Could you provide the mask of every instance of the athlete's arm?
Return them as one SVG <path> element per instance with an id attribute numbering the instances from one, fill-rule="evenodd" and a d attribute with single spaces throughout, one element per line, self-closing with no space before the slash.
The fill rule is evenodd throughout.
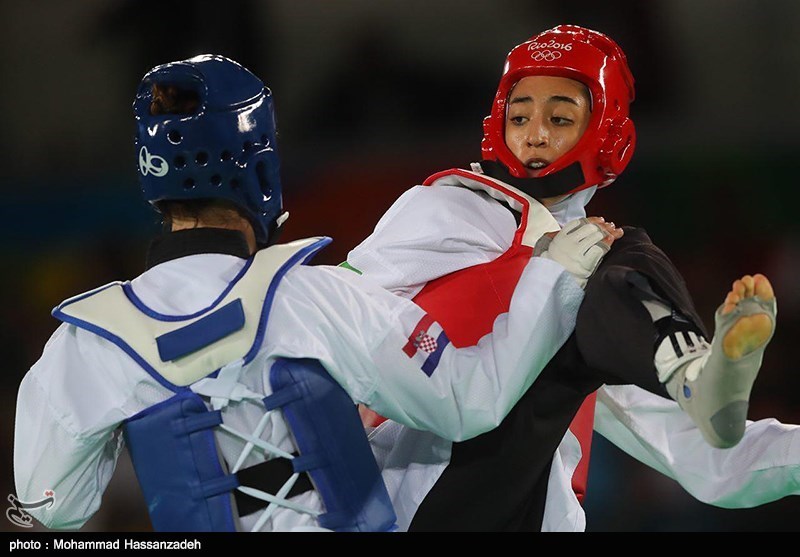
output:
<path id="1" fill-rule="evenodd" d="M 552 260 L 533 257 L 523 273 L 511 302 L 510 310 L 496 319 L 493 330 L 474 347 L 455 349 L 441 328 L 410 300 L 392 294 L 350 271 L 338 268 L 296 269 L 305 279 L 298 281 L 287 275 L 286 285 L 297 289 L 302 281 L 305 293 L 314 292 L 306 306 L 293 305 L 294 314 L 304 314 L 303 327 L 313 328 L 320 343 L 319 358 L 331 374 L 357 402 L 363 403 L 381 415 L 414 428 L 428 430 L 448 439 L 461 440 L 473 437 L 498 425 L 573 331 L 576 316 L 583 294 L 574 277 Z"/>
<path id="2" fill-rule="evenodd" d="M 598 392 L 595 420 L 595 430 L 631 456 L 676 481 L 694 497 L 703 502 L 725 508 L 748 508 L 774 501 L 786 496 L 800 494 L 800 426 L 783 424 L 773 418 L 748 422 L 743 439 L 732 449 L 715 449 L 705 442 L 700 432 L 676 402 L 660 397 L 634 386 L 604 386 Z"/>
<path id="3" fill-rule="evenodd" d="M 45 491 L 54 492 L 55 504 L 27 511 L 48 528 L 79 529 L 100 507 L 102 494 L 111 478 L 123 442 L 116 426 L 124 417 L 114 412 L 119 396 L 114 394 L 116 386 L 104 384 L 103 376 L 91 383 L 84 372 L 98 354 L 92 350 L 94 342 L 102 351 L 104 340 L 62 323 L 47 344 L 40 359 L 33 365 L 20 384 L 17 401 L 14 438 L 14 473 L 17 497 L 20 501 L 33 502 L 41 500 Z M 105 376 L 113 377 L 112 369 Z"/>

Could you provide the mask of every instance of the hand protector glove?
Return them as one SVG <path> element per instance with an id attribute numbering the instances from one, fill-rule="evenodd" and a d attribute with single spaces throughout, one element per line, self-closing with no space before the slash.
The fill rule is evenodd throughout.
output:
<path id="1" fill-rule="evenodd" d="M 569 222 L 553 237 L 545 235 L 538 240 L 534 248 L 534 256 L 540 256 L 556 261 L 575 277 L 581 288 L 585 288 L 586 283 L 610 248 L 608 244 L 602 241 L 608 235 L 601 227 L 584 217 Z"/>

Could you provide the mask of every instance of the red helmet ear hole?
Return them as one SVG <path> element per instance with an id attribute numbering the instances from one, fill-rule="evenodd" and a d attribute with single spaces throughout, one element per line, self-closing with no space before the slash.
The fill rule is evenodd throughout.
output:
<path id="1" fill-rule="evenodd" d="M 632 141 L 632 137 L 629 135 L 626 140 L 623 146 L 618 150 L 616 154 L 618 160 L 622 161 L 624 159 L 627 152 L 631 145 Z"/>
<path id="2" fill-rule="evenodd" d="M 621 121 L 618 120 L 613 123 L 609 135 L 610 143 L 606 152 L 609 159 L 607 163 L 613 173 L 619 175 L 626 167 L 632 157 L 635 144 L 635 130 L 632 122 L 627 117 Z"/>

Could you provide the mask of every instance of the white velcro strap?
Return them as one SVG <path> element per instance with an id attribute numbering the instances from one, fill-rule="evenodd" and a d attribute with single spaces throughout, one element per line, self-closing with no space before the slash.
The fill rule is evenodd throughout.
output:
<path id="1" fill-rule="evenodd" d="M 243 366 L 243 360 L 240 359 L 221 368 L 216 378 L 208 377 L 193 384 L 190 388 L 196 393 L 210 398 L 212 407 L 217 410 L 227 406 L 230 401 L 240 401 L 244 399 L 257 400 L 263 397 L 252 391 L 239 381 Z"/>
<path id="2" fill-rule="evenodd" d="M 691 331 L 673 333 L 664 338 L 656 350 L 654 362 L 658 374 L 658 378 L 661 383 L 666 383 L 681 366 L 702 357 L 708 358 L 710 351 L 710 345 L 704 338 Z M 687 374 L 687 379 L 695 380 L 700 368 L 692 367 L 692 377 Z"/>

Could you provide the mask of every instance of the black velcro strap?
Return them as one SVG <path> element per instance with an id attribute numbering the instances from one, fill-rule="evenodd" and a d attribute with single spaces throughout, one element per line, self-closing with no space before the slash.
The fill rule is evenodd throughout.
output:
<path id="1" fill-rule="evenodd" d="M 654 301 L 670 308 L 670 315 L 658 319 L 654 324 L 656 329 L 654 346 L 656 350 L 668 336 L 671 340 L 675 353 L 679 358 L 684 356 L 675 334 L 681 333 L 687 344 L 691 347 L 693 344 L 687 333 L 694 332 L 698 337 L 703 338 L 703 334 L 700 328 L 693 323 L 674 307 L 667 296 L 657 291 L 645 275 L 635 271 L 632 271 L 626 274 L 626 280 L 630 285 L 632 295 L 641 302 Z"/>
<path id="2" fill-rule="evenodd" d="M 678 311 L 673 309 L 671 315 L 662 318 L 655 322 L 656 332 L 655 346 L 656 350 L 665 339 L 669 337 L 676 355 L 680 358 L 683 354 L 676 335 L 681 334 L 688 347 L 693 347 L 694 344 L 687 332 L 694 332 L 699 338 L 704 339 L 702 331 Z"/>
<path id="3" fill-rule="evenodd" d="M 241 470 L 236 474 L 242 486 L 251 487 L 270 494 L 275 494 L 294 473 L 291 460 L 284 458 L 276 458 L 248 468 Z M 269 504 L 264 501 L 248 495 L 238 490 L 234 490 L 234 495 L 240 516 L 246 516 L 264 508 Z M 313 486 L 307 473 L 302 473 L 288 494 L 287 498 L 312 490 Z"/>

